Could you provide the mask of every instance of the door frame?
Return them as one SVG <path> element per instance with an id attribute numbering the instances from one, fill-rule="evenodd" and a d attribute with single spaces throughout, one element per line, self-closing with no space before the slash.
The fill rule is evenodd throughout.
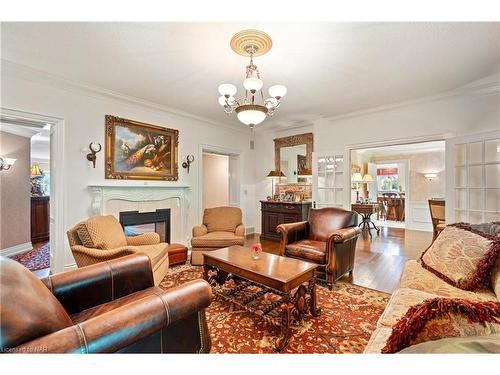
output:
<path id="1" fill-rule="evenodd" d="M 442 134 L 437 134 L 425 136 L 419 136 L 396 139 L 391 140 L 368 142 L 356 144 L 348 145 L 345 148 L 345 155 L 344 160 L 348 162 L 344 162 L 344 176 L 346 176 L 344 183 L 345 195 L 344 194 L 345 203 L 345 207 L 351 207 L 351 188 L 350 190 L 351 182 L 351 151 L 368 148 L 391 146 L 438 141 L 445 141 L 445 156 L 447 151 L 447 139 L 455 137 L 455 133 L 440 133 Z M 405 203 L 405 217 L 409 217 L 407 210 L 409 205 Z M 409 177 L 409 168 L 406 173 Z M 409 190 L 409 184 L 406 189 Z M 406 221 L 405 226 L 406 228 Z"/>
<path id="2" fill-rule="evenodd" d="M 199 144 L 198 156 L 199 164 L 200 166 L 198 170 L 198 207 L 199 205 L 198 214 L 198 222 L 202 223 L 203 217 L 203 188 L 204 190 L 203 181 L 203 153 L 210 153 L 235 157 L 239 158 L 238 159 L 238 176 L 237 180 L 236 187 L 232 187 L 240 191 L 241 183 L 241 155 L 242 151 L 240 150 L 206 144 Z M 240 194 L 238 194 L 239 199 L 239 203 L 241 206 L 241 199 Z M 231 194 L 231 184 L 229 190 L 229 194 Z"/>
<path id="3" fill-rule="evenodd" d="M 65 123 L 63 118 L 7 108 L 0 106 L 0 114 L 30 121 L 49 123 L 53 126 L 50 148 L 51 148 L 50 157 L 51 165 L 59 166 L 50 171 L 51 177 L 50 182 L 51 186 L 50 207 L 50 216 L 51 220 L 50 227 L 50 269 L 52 274 L 64 271 L 65 257 L 65 214 L 64 210 L 65 204 L 64 174 L 65 170 L 64 155 L 64 137 Z"/>

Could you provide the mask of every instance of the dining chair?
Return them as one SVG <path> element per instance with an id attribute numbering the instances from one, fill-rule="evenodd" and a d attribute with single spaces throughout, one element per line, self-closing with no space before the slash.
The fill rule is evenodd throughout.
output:
<path id="1" fill-rule="evenodd" d="M 442 230 L 445 228 L 445 202 L 446 201 L 442 200 L 428 199 L 429 206 L 431 219 L 433 227 L 433 237 L 432 241 L 434 241 Z"/>

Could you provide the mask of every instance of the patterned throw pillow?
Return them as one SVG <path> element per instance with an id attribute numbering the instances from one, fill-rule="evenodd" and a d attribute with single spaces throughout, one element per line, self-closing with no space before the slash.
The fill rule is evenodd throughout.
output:
<path id="1" fill-rule="evenodd" d="M 500 238 L 474 230 L 462 224 L 455 224 L 446 227 L 428 249 L 424 252 L 420 258 L 421 263 L 424 268 L 433 273 L 451 285 L 464 290 L 471 290 L 482 287 L 489 286 L 491 271 L 500 252 Z"/>
<path id="2" fill-rule="evenodd" d="M 393 327 L 382 353 L 396 353 L 407 347 L 424 342 L 450 337 L 480 336 L 500 333 L 500 302 L 491 301 L 475 302 L 463 299 L 433 298 L 411 307 L 406 313 Z"/>

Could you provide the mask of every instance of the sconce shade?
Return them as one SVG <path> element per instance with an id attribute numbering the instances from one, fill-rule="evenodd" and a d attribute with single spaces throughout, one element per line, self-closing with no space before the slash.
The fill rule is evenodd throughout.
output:
<path id="1" fill-rule="evenodd" d="M 42 174 L 39 165 L 40 164 L 33 164 L 31 168 L 31 177 L 35 177 L 43 175 Z"/>
<path id="2" fill-rule="evenodd" d="M 269 178 L 279 178 L 286 177 L 283 173 L 282 171 L 277 171 L 271 170 L 266 177 Z"/>
<path id="3" fill-rule="evenodd" d="M 7 170 L 11 168 L 11 166 L 13 166 L 17 159 L 13 158 L 8 158 L 0 157 L 0 171 L 3 170 Z"/>
<path id="4" fill-rule="evenodd" d="M 357 172 L 353 174 L 352 177 L 351 181 L 354 182 L 360 183 L 363 182 L 363 178 L 361 174 L 362 173 Z"/>
<path id="5" fill-rule="evenodd" d="M 430 181 L 431 181 L 437 177 L 437 173 L 424 173 L 424 177 L 428 179 Z"/>
<path id="6" fill-rule="evenodd" d="M 369 174 L 365 174 L 363 177 L 363 182 L 372 182 L 374 181 L 373 177 Z"/>

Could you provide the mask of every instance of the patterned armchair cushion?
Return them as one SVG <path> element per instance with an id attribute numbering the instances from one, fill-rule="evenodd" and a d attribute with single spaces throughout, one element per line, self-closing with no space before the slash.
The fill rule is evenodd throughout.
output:
<path id="1" fill-rule="evenodd" d="M 220 231 L 235 232 L 237 226 L 242 224 L 242 213 L 240 208 L 234 207 L 217 207 L 205 209 L 203 219 L 203 223 L 207 228 L 209 233 L 211 232 Z"/>
<path id="2" fill-rule="evenodd" d="M 424 342 L 449 337 L 479 336 L 500 333 L 500 302 L 474 302 L 463 299 L 433 298 L 411 307 L 406 313 L 392 328 L 392 332 L 381 352 L 386 353 L 395 353 L 407 347 Z"/>
<path id="3" fill-rule="evenodd" d="M 464 290 L 473 290 L 480 287 L 489 286 L 491 271 L 500 251 L 500 240 L 495 236 L 488 235 L 458 224 L 446 227 L 428 249 L 422 254 L 421 258 L 422 266 L 442 279 L 451 285 Z"/>
<path id="4" fill-rule="evenodd" d="M 122 228 L 117 219 L 111 215 L 105 216 L 95 216 L 90 218 L 85 221 L 78 224 L 76 229 L 79 237 L 84 247 L 108 250 L 118 248 L 127 245 L 127 241 Z"/>
<path id="5" fill-rule="evenodd" d="M 191 243 L 192 247 L 197 248 L 222 248 L 227 247 L 233 245 L 244 245 L 244 237 L 237 237 L 234 233 L 217 231 L 218 232 L 211 232 L 201 236 L 192 238 Z"/>
<path id="6" fill-rule="evenodd" d="M 456 298 L 463 298 L 475 301 L 488 301 L 490 300 L 497 301 L 498 299 L 494 292 L 489 289 L 477 289 L 473 291 L 466 291 L 452 286 L 421 266 L 417 260 L 411 260 L 406 262 L 399 285 L 399 288 L 408 288 L 430 293 L 441 297 Z"/>

